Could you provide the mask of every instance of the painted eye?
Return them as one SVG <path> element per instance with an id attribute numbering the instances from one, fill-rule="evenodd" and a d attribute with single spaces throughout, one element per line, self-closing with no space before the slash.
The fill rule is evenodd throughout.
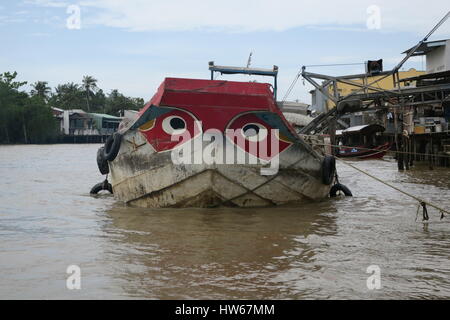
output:
<path id="1" fill-rule="evenodd" d="M 262 141 L 266 138 L 268 133 L 266 128 L 262 125 L 257 123 L 250 123 L 243 126 L 242 131 L 243 136 L 248 140 L 254 142 Z"/>
<path id="2" fill-rule="evenodd" d="M 260 131 L 260 127 L 254 124 L 249 124 L 245 126 L 244 126 L 243 130 L 244 134 L 244 136 L 248 137 L 252 137 L 256 135 L 258 135 L 259 131 Z"/>
<path id="3" fill-rule="evenodd" d="M 170 135 L 178 135 L 183 133 L 186 129 L 186 123 L 184 119 L 178 116 L 172 116 L 165 118 L 162 123 L 162 127 L 165 132 Z"/>

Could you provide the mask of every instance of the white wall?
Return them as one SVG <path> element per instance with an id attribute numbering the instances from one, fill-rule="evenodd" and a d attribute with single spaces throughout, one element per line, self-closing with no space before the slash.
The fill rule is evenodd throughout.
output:
<path id="1" fill-rule="evenodd" d="M 63 124 L 64 132 L 67 136 L 69 133 L 70 125 L 69 110 L 64 110 L 63 117 Z"/>
<path id="2" fill-rule="evenodd" d="M 433 73 L 446 71 L 450 70 L 450 40 L 447 40 L 445 46 L 438 47 L 430 52 L 426 55 L 426 59 L 427 73 Z"/>

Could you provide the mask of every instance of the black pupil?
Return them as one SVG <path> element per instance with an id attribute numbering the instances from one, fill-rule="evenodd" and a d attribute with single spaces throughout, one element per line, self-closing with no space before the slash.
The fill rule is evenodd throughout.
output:
<path id="1" fill-rule="evenodd" d="M 247 125 L 242 129 L 244 130 L 244 134 L 249 137 L 253 136 L 258 135 L 260 129 L 259 126 L 252 124 L 248 125 Z"/>
<path id="2" fill-rule="evenodd" d="M 171 127 L 175 130 L 184 129 L 185 127 L 185 123 L 182 119 L 178 118 L 172 118 L 170 121 L 170 123 Z"/>

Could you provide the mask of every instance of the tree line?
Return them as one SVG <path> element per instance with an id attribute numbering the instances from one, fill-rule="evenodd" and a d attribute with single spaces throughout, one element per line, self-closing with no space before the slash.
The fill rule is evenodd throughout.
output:
<path id="1" fill-rule="evenodd" d="M 144 105 L 144 100 L 140 98 L 133 98 L 125 96 L 116 89 L 107 94 L 97 86 L 98 81 L 91 76 L 85 76 L 82 80 L 81 84 L 69 83 L 58 85 L 53 91 L 46 81 L 41 81 L 31 84 L 31 91 L 27 92 L 20 88 L 28 83 L 17 81 L 17 72 L 5 72 L 0 75 L 0 143 L 48 143 L 58 141 L 60 133 L 51 108 L 53 107 L 66 110 L 73 109 L 81 109 L 87 112 L 98 113 L 104 113 L 116 116 L 123 115 L 123 110 L 140 110 Z"/>

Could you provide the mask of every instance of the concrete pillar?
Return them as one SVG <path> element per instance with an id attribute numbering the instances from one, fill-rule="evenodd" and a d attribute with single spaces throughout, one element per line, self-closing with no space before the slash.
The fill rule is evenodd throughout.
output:
<path id="1" fill-rule="evenodd" d="M 69 132 L 70 126 L 70 121 L 69 112 L 68 110 L 64 110 L 63 117 L 63 122 L 64 134 L 69 135 L 70 131 Z"/>

